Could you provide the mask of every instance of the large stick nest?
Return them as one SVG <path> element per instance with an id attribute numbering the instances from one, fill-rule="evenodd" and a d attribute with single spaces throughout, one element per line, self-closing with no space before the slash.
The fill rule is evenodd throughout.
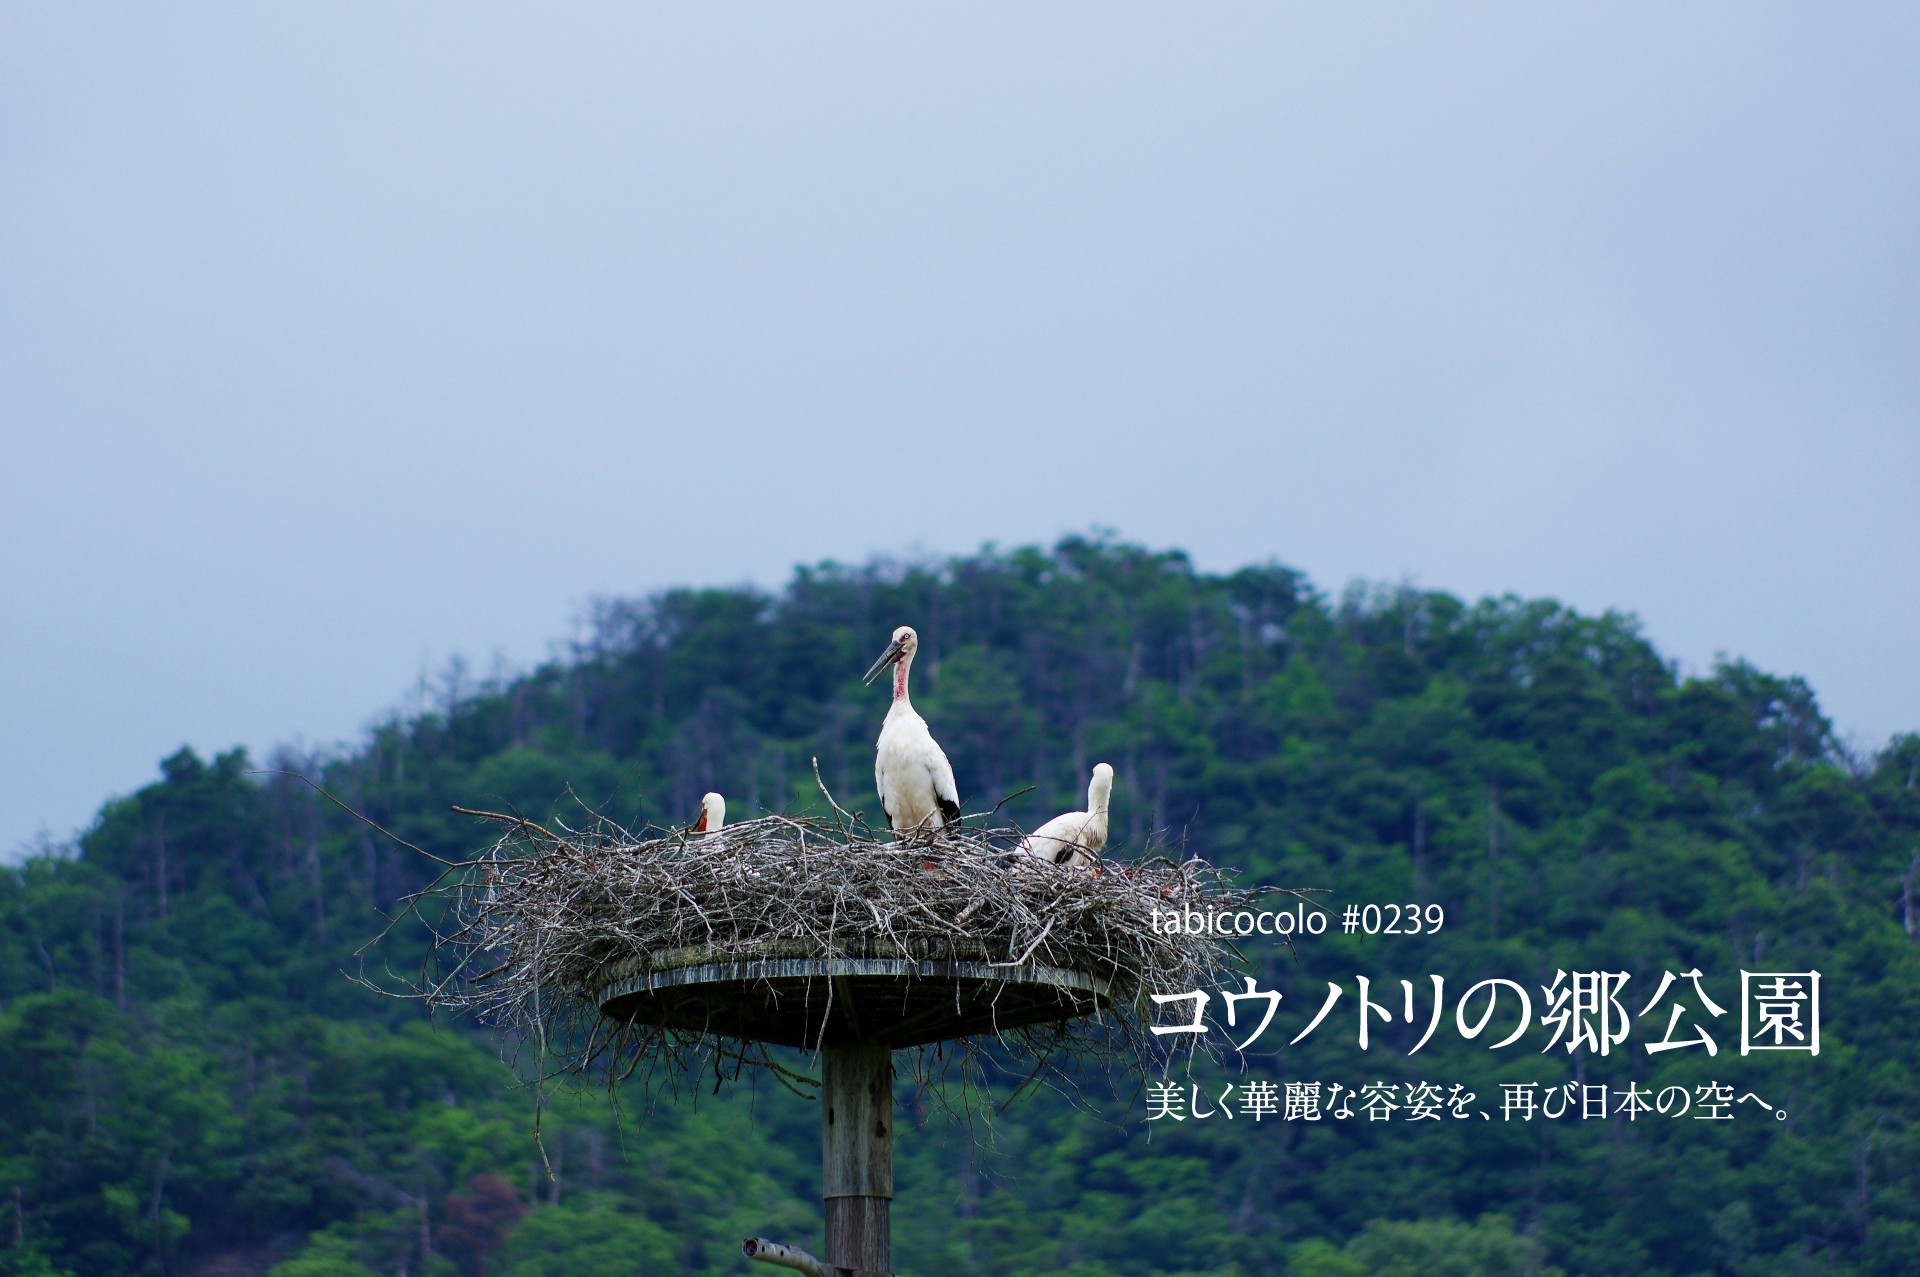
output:
<path id="1" fill-rule="evenodd" d="M 612 978 L 685 962 L 688 951 L 724 958 L 948 958 L 1010 969 L 1039 966 L 1095 975 L 1108 989 L 1100 1015 L 1009 1029 L 997 1039 L 1028 1054 L 1036 1072 L 1057 1068 L 1065 1056 L 1145 1062 L 1166 1039 L 1151 1036 L 1152 996 L 1214 988 L 1241 956 L 1226 939 L 1153 928 L 1155 912 L 1239 910 L 1256 899 L 1204 861 L 1157 855 L 1069 870 L 1012 851 L 1021 833 L 1014 829 L 951 829 L 899 842 L 859 823 L 768 815 L 709 834 L 651 830 L 636 834 L 594 813 L 580 830 L 496 813 L 472 812 L 496 824 L 499 836 L 480 856 L 456 865 L 417 904 L 436 898 L 445 905 L 424 979 L 409 991 L 433 1008 L 469 1013 L 538 1051 L 537 1077 L 597 1075 L 677 1086 L 710 1066 L 718 1076 L 745 1063 L 789 1073 L 761 1044 L 714 1033 L 609 1021 L 599 1003 Z M 978 1065 L 978 1041 L 968 1041 L 956 1055 Z M 937 1048 L 915 1059 L 951 1058 Z"/>

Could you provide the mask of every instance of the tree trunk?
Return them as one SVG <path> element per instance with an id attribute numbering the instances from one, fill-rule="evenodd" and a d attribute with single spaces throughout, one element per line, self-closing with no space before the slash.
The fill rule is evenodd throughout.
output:
<path id="1" fill-rule="evenodd" d="M 168 918 L 168 868 L 166 851 L 165 815 L 163 811 L 158 818 L 153 836 L 155 863 L 155 883 L 159 920 L 164 930 Z"/>
<path id="2" fill-rule="evenodd" d="M 124 888 L 116 888 L 114 899 L 114 997 L 117 1010 L 125 1010 L 125 975 L 126 969 L 124 935 Z"/>

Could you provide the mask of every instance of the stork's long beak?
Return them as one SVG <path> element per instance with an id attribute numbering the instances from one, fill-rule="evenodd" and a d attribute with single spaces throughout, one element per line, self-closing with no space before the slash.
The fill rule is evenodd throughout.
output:
<path id="1" fill-rule="evenodd" d="M 697 820 L 691 828 L 691 832 L 703 832 L 707 830 L 708 824 L 708 816 L 704 804 Z"/>
<path id="2" fill-rule="evenodd" d="M 900 641 L 894 640 L 886 649 L 867 672 L 863 681 L 865 685 L 871 685 L 883 671 L 900 659 L 903 649 Z"/>

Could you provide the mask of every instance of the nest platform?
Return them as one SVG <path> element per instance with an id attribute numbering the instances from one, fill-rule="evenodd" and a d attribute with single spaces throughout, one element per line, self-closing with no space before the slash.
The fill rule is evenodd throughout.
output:
<path id="1" fill-rule="evenodd" d="M 1225 939 L 1156 928 L 1155 914 L 1242 907 L 1254 901 L 1204 861 L 1152 857 L 1068 869 L 1017 852 L 1020 830 L 950 828 L 927 840 L 877 835 L 843 812 L 837 823 L 773 815 L 706 833 L 626 830 L 598 816 L 582 831 L 497 813 L 470 812 L 494 822 L 498 837 L 482 856 L 452 865 L 433 892 L 448 911 L 434 931 L 433 960 L 416 994 L 431 1006 L 472 1013 L 537 1051 L 537 1078 L 602 1071 L 608 1081 L 675 1088 L 711 1067 L 717 1083 L 730 1067 L 765 1066 L 788 1082 L 799 1075 L 770 1056 L 769 1045 L 815 1051 L 821 1104 L 826 1262 L 760 1238 L 747 1239 L 747 1255 L 825 1277 L 889 1272 L 895 1054 L 979 1063 L 978 1044 L 992 1040 L 1029 1053 L 1037 1073 L 1066 1057 L 1140 1061 L 1158 1045 L 1148 1032 L 1153 995 L 1209 987 L 1240 956 Z"/>
<path id="2" fill-rule="evenodd" d="M 804 1048 L 868 1041 L 898 1049 L 978 1035 L 1002 1037 L 1016 1030 L 1093 1015 L 1117 1006 L 1111 980 L 1097 975 L 1050 965 L 998 966 L 983 952 L 970 957 L 887 955 L 824 957 L 813 955 L 739 957 L 710 947 L 663 953 L 627 972 L 615 971 L 597 996 L 602 1015 L 619 1022 Z"/>
<path id="3" fill-rule="evenodd" d="M 499 813 L 471 812 L 494 823 L 497 837 L 481 856 L 452 865 L 432 893 L 447 909 L 434 931 L 431 963 L 415 993 L 433 1007 L 470 1014 L 503 1030 L 507 1041 L 532 1046 L 540 1077 L 599 1073 L 610 1081 L 677 1086 L 700 1061 L 781 1068 L 766 1052 L 775 1046 L 809 1049 L 856 1042 L 912 1051 L 959 1040 L 962 1052 L 936 1051 L 938 1061 L 966 1057 L 985 1041 L 1006 1045 L 1045 1069 L 1070 1056 L 1086 1061 L 1136 1061 L 1164 1045 L 1150 1034 L 1152 996 L 1213 986 L 1240 958 L 1228 940 L 1155 927 L 1155 914 L 1242 907 L 1254 899 L 1204 861 L 1153 855 L 1070 869 L 1018 852 L 1019 829 L 948 828 L 934 837 L 899 840 L 858 823 L 769 815 L 712 832 L 629 830 L 596 815 L 582 830 Z"/>

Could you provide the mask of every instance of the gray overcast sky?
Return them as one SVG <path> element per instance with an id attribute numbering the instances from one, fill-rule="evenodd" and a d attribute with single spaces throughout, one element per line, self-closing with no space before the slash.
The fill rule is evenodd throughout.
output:
<path id="1" fill-rule="evenodd" d="M 0 848 L 73 830 L 175 748 L 348 740 L 448 655 L 537 661 L 590 595 L 687 583 L 780 582 L 794 562 L 1050 540 L 1099 523 L 1217 570 L 1277 556 L 1331 589 L 1356 576 L 1635 610 L 1658 645 L 1698 669 L 1723 650 L 1812 680 L 1841 729 L 1869 746 L 1920 724 L 1920 200 L 1920 8 L 1910 5 L 539 5 L 16 5 L 0 13 Z"/>

